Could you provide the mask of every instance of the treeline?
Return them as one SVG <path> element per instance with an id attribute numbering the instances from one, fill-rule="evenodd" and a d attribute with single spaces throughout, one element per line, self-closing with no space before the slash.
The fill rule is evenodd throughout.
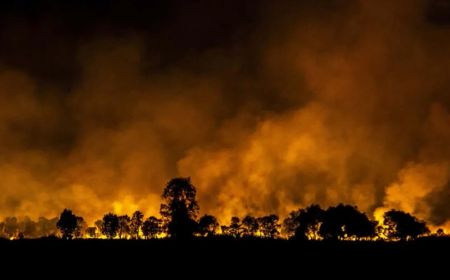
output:
<path id="1" fill-rule="evenodd" d="M 41 218 L 36 223 L 27 218 L 20 222 L 15 218 L 6 218 L 0 225 L 0 233 L 3 238 L 33 238 L 47 236 L 53 236 L 65 239 L 82 238 L 95 238 L 146 239 L 163 238 L 188 239 L 196 237 L 210 238 L 219 235 L 234 238 L 288 238 L 300 240 L 375 240 L 379 239 L 400 240 L 407 240 L 430 235 L 430 231 L 425 222 L 419 220 L 410 214 L 397 210 L 391 210 L 384 213 L 384 222 L 380 224 L 372 220 L 364 213 L 360 211 L 354 206 L 341 204 L 324 209 L 318 205 L 314 205 L 291 212 L 288 217 L 281 222 L 278 216 L 274 214 L 260 217 L 256 217 L 248 215 L 242 218 L 232 217 L 228 225 L 220 225 L 217 219 L 213 216 L 208 214 L 198 217 L 199 207 L 196 198 L 196 190 L 189 178 L 175 178 L 169 181 L 162 195 L 163 202 L 160 209 L 160 217 L 152 216 L 145 218 L 142 212 L 136 211 L 131 216 L 108 213 L 104 215 L 102 219 L 95 222 L 95 226 L 88 227 L 83 218 L 78 216 L 68 209 L 64 209 L 59 218 L 49 219 Z M 434 234 L 438 236 L 443 236 L 445 232 L 441 229 Z"/>

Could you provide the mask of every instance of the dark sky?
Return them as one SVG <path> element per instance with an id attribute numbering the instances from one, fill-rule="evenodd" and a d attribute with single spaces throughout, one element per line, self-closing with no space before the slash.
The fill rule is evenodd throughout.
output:
<path id="1" fill-rule="evenodd" d="M 275 36 L 271 32 L 277 26 L 277 22 L 288 21 L 296 17 L 323 17 L 325 21 L 335 11 L 344 8 L 357 9 L 357 0 L 341 1 L 287 0 L 274 2 L 266 0 L 217 0 L 213 1 L 203 0 L 188 1 L 176 0 L 71 0 L 64 1 L 49 0 L 19 0 L 0 2 L 0 62 L 7 67 L 16 67 L 28 73 L 44 83 L 50 83 L 60 86 L 69 86 L 75 82 L 81 71 L 77 56 L 80 45 L 93 39 L 113 37 L 126 37 L 136 33 L 145 43 L 145 48 L 150 52 L 158 52 L 159 63 L 151 67 L 163 68 L 177 65 L 196 54 L 212 49 L 226 50 L 238 46 L 244 54 L 251 57 L 254 47 L 246 45 L 253 36 Z M 445 26 L 450 24 L 450 8 L 447 0 L 423 0 L 424 12 L 423 16 L 432 24 Z"/>

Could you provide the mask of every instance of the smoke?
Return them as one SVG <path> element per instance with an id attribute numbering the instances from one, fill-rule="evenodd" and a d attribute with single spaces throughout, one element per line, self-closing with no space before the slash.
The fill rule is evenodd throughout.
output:
<path id="1" fill-rule="evenodd" d="M 7 27 L 0 38 L 9 55 L 0 57 L 0 216 L 55 217 L 66 206 L 91 223 L 107 212 L 128 213 L 141 209 L 147 215 L 157 215 L 162 189 L 173 176 L 190 176 L 197 187 L 201 211 L 216 215 L 222 222 L 234 215 L 277 213 L 282 216 L 294 209 L 316 203 L 327 206 L 341 202 L 355 204 L 370 215 L 377 209 L 396 208 L 410 212 L 436 225 L 445 224 L 450 218 L 447 205 L 450 189 L 450 85 L 448 76 L 450 63 L 450 3 L 446 1 L 306 1 L 237 1 L 222 1 L 216 6 L 202 1 L 158 7 L 169 14 L 146 21 L 147 12 L 117 8 L 104 12 L 100 18 L 88 18 L 89 30 L 73 28 L 73 21 L 63 21 L 61 14 L 43 13 L 24 24 L 13 16 L 0 22 Z M 27 30 L 22 41 L 13 40 L 10 32 Z M 40 43 L 45 38 L 50 44 L 30 50 L 29 42 Z M 28 59 L 23 59 L 21 50 L 29 50 Z M 120 20 L 115 17 L 118 10 L 125 14 Z M 52 30 L 56 36 L 43 31 Z"/>

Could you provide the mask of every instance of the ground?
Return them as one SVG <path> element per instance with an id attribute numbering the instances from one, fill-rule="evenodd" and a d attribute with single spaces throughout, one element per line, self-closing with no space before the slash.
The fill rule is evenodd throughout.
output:
<path id="1" fill-rule="evenodd" d="M 225 276 L 236 278 L 240 275 L 253 275 L 252 280 L 258 275 L 263 276 L 274 272 L 278 275 L 296 275 L 300 277 L 312 272 L 317 275 L 354 276 L 359 279 L 370 279 L 374 276 L 380 277 L 394 273 L 403 276 L 426 272 L 430 280 L 432 273 L 439 273 L 446 270 L 450 248 L 450 238 L 430 238 L 411 242 L 298 242 L 282 240 L 231 240 L 225 239 L 203 240 L 193 240 L 186 243 L 172 240 L 74 240 L 68 241 L 51 239 L 0 241 L 1 262 L 6 268 L 8 263 L 39 269 L 45 268 L 48 272 L 61 270 L 69 274 L 84 271 L 89 274 L 112 275 L 118 273 L 147 275 L 149 280 L 162 271 L 169 275 L 181 273 L 187 277 L 209 275 L 213 270 L 215 278 Z"/>

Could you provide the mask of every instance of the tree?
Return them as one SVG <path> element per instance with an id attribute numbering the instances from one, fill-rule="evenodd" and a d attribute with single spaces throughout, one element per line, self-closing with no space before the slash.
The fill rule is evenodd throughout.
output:
<path id="1" fill-rule="evenodd" d="M 304 209 L 301 209 L 291 212 L 287 218 L 283 222 L 283 229 L 286 234 L 290 237 L 294 237 L 301 240 L 312 239 L 318 239 L 319 235 L 318 234 L 320 226 L 323 221 L 325 211 L 318 205 L 313 204 Z"/>
<path id="2" fill-rule="evenodd" d="M 229 226 L 222 226 L 221 229 L 223 234 L 226 235 L 235 237 L 240 237 L 242 233 L 242 228 L 240 223 L 240 219 L 237 217 L 233 217 L 232 216 L 231 221 Z"/>
<path id="3" fill-rule="evenodd" d="M 120 239 L 125 238 L 130 232 L 130 226 L 131 220 L 129 216 L 127 215 L 123 215 L 118 217 L 119 222 L 118 233 Z"/>
<path id="4" fill-rule="evenodd" d="M 60 217 L 57 223 L 57 228 L 61 231 L 63 239 L 72 239 L 78 224 L 78 217 L 74 214 L 73 214 L 71 210 L 67 209 L 64 209 L 60 216 Z"/>
<path id="5" fill-rule="evenodd" d="M 279 222 L 279 217 L 276 215 L 272 214 L 272 215 L 265 216 L 258 218 L 259 228 L 260 231 L 263 237 L 270 238 L 276 238 L 279 234 L 280 225 Z"/>
<path id="6" fill-rule="evenodd" d="M 329 208 L 325 211 L 323 221 L 319 231 L 321 236 L 326 239 L 334 239 L 357 238 L 357 239 L 373 237 L 376 233 L 376 222 L 369 220 L 366 214 L 359 211 L 355 206 L 340 204 L 338 206 Z"/>
<path id="7" fill-rule="evenodd" d="M 87 224 L 82 217 L 78 217 L 77 215 L 77 225 L 74 232 L 74 236 L 77 238 L 82 238 L 85 230 L 87 228 Z"/>
<path id="8" fill-rule="evenodd" d="M 414 239 L 422 235 L 427 234 L 430 232 L 425 222 L 419 220 L 415 217 L 408 213 L 402 211 L 396 210 L 390 210 L 384 214 L 384 224 L 387 228 L 387 237 L 393 239 L 402 239 L 400 240 Z"/>
<path id="9" fill-rule="evenodd" d="M 201 236 L 205 237 L 214 236 L 219 226 L 219 224 L 217 220 L 214 216 L 210 215 L 205 215 L 200 218 L 198 226 L 198 231 Z"/>
<path id="10" fill-rule="evenodd" d="M 156 238 L 161 232 L 162 234 L 162 220 L 157 218 L 153 216 L 151 216 L 143 223 L 142 230 L 143 234 L 146 239 L 152 238 Z"/>
<path id="11" fill-rule="evenodd" d="M 259 227 L 258 219 L 252 216 L 251 216 L 248 215 L 243 218 L 242 223 L 243 235 L 249 237 L 253 237 L 257 234 Z"/>
<path id="12" fill-rule="evenodd" d="M 131 237 L 135 239 L 139 238 L 139 233 L 143 223 L 143 217 L 144 217 L 143 213 L 139 211 L 135 211 L 132 216 L 131 218 L 130 227 L 130 231 Z"/>
<path id="13" fill-rule="evenodd" d="M 89 238 L 94 238 L 96 237 L 97 229 L 96 227 L 87 227 L 86 229 L 86 233 Z"/>
<path id="14" fill-rule="evenodd" d="M 104 214 L 102 228 L 101 232 L 105 235 L 110 239 L 114 238 L 117 234 L 119 229 L 119 221 L 118 216 L 112 213 L 109 213 L 105 215 Z"/>
<path id="15" fill-rule="evenodd" d="M 196 199 L 196 189 L 191 183 L 190 178 L 175 178 L 170 180 L 163 192 L 162 197 L 165 201 L 165 203 L 161 204 L 161 215 L 167 224 L 168 233 L 171 238 L 186 239 L 191 238 L 196 230 L 197 224 L 195 220 L 199 209 Z"/>

